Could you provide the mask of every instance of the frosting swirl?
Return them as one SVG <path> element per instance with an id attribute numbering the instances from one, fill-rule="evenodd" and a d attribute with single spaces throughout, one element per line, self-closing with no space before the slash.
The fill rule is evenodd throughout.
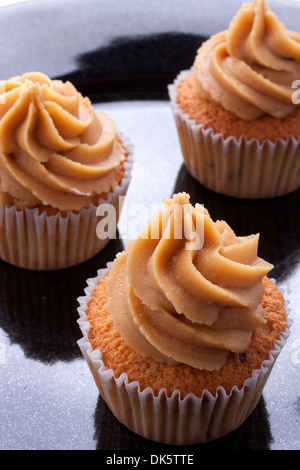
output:
<path id="1" fill-rule="evenodd" d="M 178 193 L 166 202 L 134 240 L 129 243 L 128 250 L 117 257 L 114 262 L 107 281 L 107 307 L 117 329 L 127 344 L 133 349 L 145 357 L 149 356 L 158 361 L 172 364 L 184 363 L 200 369 L 214 370 L 220 368 L 226 361 L 229 352 L 242 353 L 248 348 L 253 330 L 264 321 L 264 313 L 261 303 L 264 291 L 262 279 L 273 266 L 257 257 L 258 235 L 237 237 L 229 226 L 223 221 L 213 222 L 208 213 L 201 205 L 191 206 L 188 193 Z"/>
<path id="2" fill-rule="evenodd" d="M 194 70 L 197 84 L 201 96 L 219 104 L 239 117 L 243 119 L 253 120 L 265 114 L 278 118 L 284 118 L 295 109 L 296 105 L 292 101 L 292 83 L 300 77 L 300 34 L 287 30 L 284 24 L 280 22 L 265 3 L 265 0 L 254 0 L 253 4 L 244 3 L 230 24 L 228 31 L 224 31 L 212 36 L 198 50 L 194 64 Z"/>
<path id="3" fill-rule="evenodd" d="M 52 80 L 42 73 L 30 72 L 1 82 L 1 90 L 5 90 L 0 96 L 0 193 L 8 195 L 15 203 L 32 207 L 44 204 L 62 210 L 76 210 L 89 205 L 94 196 L 110 191 L 117 183 L 115 176 L 115 170 L 123 159 L 122 145 L 116 137 L 116 129 L 112 120 L 104 113 L 94 110 L 89 99 L 81 95 L 70 82 L 63 82 L 59 80 Z"/>

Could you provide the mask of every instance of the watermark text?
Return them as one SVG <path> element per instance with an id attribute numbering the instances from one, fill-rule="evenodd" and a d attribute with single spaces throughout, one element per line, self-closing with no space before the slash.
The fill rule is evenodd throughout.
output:
<path id="1" fill-rule="evenodd" d="M 118 237 L 129 240 L 135 238 L 138 233 L 140 238 L 149 239 L 185 240 L 185 248 L 189 250 L 194 250 L 201 249 L 204 243 L 204 219 L 202 215 L 192 208 L 190 204 L 173 204 L 170 210 L 159 209 L 156 205 L 148 205 L 140 203 L 135 203 L 128 206 L 125 196 L 120 196 L 118 208 L 109 203 L 103 203 L 98 206 L 96 214 L 101 218 L 97 224 L 96 231 L 98 238 L 104 240 L 108 238 L 113 239 L 117 239 L 117 224 L 122 212 L 122 230 Z M 147 230 L 142 229 L 147 226 Z"/>

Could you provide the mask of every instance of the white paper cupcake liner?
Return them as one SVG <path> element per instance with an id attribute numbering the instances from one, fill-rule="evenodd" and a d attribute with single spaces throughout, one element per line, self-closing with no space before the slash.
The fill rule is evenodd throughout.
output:
<path id="1" fill-rule="evenodd" d="M 187 168 L 191 175 L 206 187 L 216 192 L 235 197 L 253 199 L 274 197 L 290 193 L 300 187 L 300 140 L 293 137 L 286 140 L 279 138 L 274 143 L 266 139 L 261 143 L 256 139 L 248 140 L 242 136 L 238 141 L 235 137 L 225 137 L 220 133 L 216 133 L 211 129 L 204 129 L 203 124 L 198 124 L 180 109 L 177 103 L 177 87 L 182 80 L 192 73 L 192 69 L 187 71 L 182 71 L 168 88 L 171 106 L 174 117 L 184 161 Z"/>
<path id="2" fill-rule="evenodd" d="M 79 306 L 78 310 L 79 316 L 78 322 L 83 336 L 78 342 L 79 347 L 91 371 L 100 394 L 116 418 L 132 431 L 148 439 L 167 444 L 184 445 L 208 442 L 221 437 L 238 428 L 250 415 L 255 408 L 261 396 L 263 388 L 267 380 L 275 362 L 289 335 L 290 319 L 286 330 L 281 335 L 280 339 L 276 342 L 268 360 L 263 361 L 261 367 L 253 371 L 252 376 L 247 379 L 240 390 L 235 385 L 228 395 L 223 387 L 219 386 L 214 396 L 206 389 L 199 398 L 191 393 L 181 399 L 179 390 L 175 390 L 170 397 L 163 387 L 156 397 L 151 387 L 141 390 L 138 381 L 130 382 L 126 373 L 116 379 L 113 370 L 106 368 L 103 362 L 100 349 L 93 350 L 89 340 L 90 325 L 86 316 L 86 309 L 99 279 L 104 277 L 111 268 L 112 263 L 109 263 L 106 269 L 99 270 L 96 277 L 87 280 L 87 286 L 84 296 L 78 298 Z"/>
<path id="3" fill-rule="evenodd" d="M 109 192 L 106 199 L 100 199 L 96 206 L 92 202 L 88 208 L 83 208 L 77 212 L 67 211 L 63 214 L 58 212 L 54 215 L 48 215 L 45 211 L 40 213 L 39 208 L 29 209 L 25 207 L 21 209 L 4 205 L 0 206 L 0 259 L 10 264 L 20 267 L 33 270 L 47 270 L 60 269 L 76 265 L 91 258 L 102 250 L 111 238 L 98 238 L 96 228 L 100 219 L 96 212 L 98 207 L 102 204 L 111 204 L 116 208 L 117 223 L 119 214 L 119 198 L 126 195 L 131 178 L 133 162 L 133 146 L 123 134 L 119 132 L 119 136 L 128 155 L 124 165 L 124 175 L 120 183 Z"/>

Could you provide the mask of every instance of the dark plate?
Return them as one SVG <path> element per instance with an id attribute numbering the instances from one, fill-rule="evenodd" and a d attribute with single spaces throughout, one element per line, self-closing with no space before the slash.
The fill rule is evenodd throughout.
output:
<path id="1" fill-rule="evenodd" d="M 0 449 L 51 449 L 152 450 L 174 452 L 180 450 L 153 443 L 135 435 L 117 422 L 100 397 L 89 370 L 80 353 L 77 342 L 81 335 L 77 323 L 77 297 L 83 294 L 87 278 L 92 277 L 125 246 L 127 240 L 136 234 L 142 208 L 160 205 L 162 199 L 180 191 L 189 191 L 193 204 L 197 201 L 204 204 L 214 219 L 225 219 L 239 235 L 261 232 L 260 255 L 276 266 L 270 274 L 286 292 L 293 320 L 292 333 L 276 363 L 257 408 L 239 429 L 219 441 L 189 448 L 189 452 L 210 449 L 300 449 L 300 420 L 300 262 L 300 222 L 299 217 L 300 191 L 272 200 L 246 201 L 218 195 L 204 188 L 189 175 L 183 165 L 167 95 L 167 86 L 181 69 L 190 68 L 197 48 L 205 36 L 225 28 L 241 1 L 216 1 L 164 0 L 115 2 L 110 0 L 71 1 L 37 0 L 0 8 L 1 79 L 32 70 L 39 70 L 51 76 L 70 80 L 101 109 L 111 115 L 119 127 L 135 145 L 135 165 L 127 199 L 127 210 L 122 213 L 117 236 L 98 256 L 80 266 L 60 271 L 40 273 L 22 270 L 0 261 Z M 296 29 L 300 11 L 300 5 L 295 2 L 274 2 L 274 9 L 290 28 Z"/>

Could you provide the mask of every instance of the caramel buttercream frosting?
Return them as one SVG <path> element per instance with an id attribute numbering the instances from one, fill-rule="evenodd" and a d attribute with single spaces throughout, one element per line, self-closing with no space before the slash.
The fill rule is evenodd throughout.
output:
<path id="1" fill-rule="evenodd" d="M 287 30 L 284 24 L 280 22 L 263 0 L 254 0 L 254 2 L 243 4 L 227 30 L 214 35 L 202 44 L 198 50 L 194 65 L 194 72 L 199 92 L 202 97 L 209 99 L 243 119 L 252 120 L 267 114 L 277 118 L 283 118 L 290 114 L 296 107 L 292 100 L 293 82 L 300 78 L 300 34 Z"/>
<path id="2" fill-rule="evenodd" d="M 190 203 L 188 193 L 174 194 L 172 199 L 165 200 L 163 206 L 121 254 L 114 261 L 107 280 L 107 307 L 116 328 L 126 343 L 136 352 L 160 362 L 171 364 L 183 363 L 199 369 L 214 370 L 224 365 L 230 352 L 239 354 L 245 352 L 248 348 L 253 330 L 264 322 L 264 311 L 262 305 L 264 290 L 262 279 L 273 266 L 257 256 L 259 235 L 238 237 L 225 221 L 214 222 L 202 205 L 196 204 L 194 208 Z"/>
<path id="3" fill-rule="evenodd" d="M 95 196 L 109 192 L 117 183 L 115 171 L 124 159 L 124 153 L 113 121 L 105 114 L 93 108 L 89 99 L 81 95 L 71 83 L 53 80 L 41 73 L 31 72 L 1 82 L 0 109 L 0 194 L 2 200 L 27 207 L 50 206 L 60 210 L 78 210 L 84 207 L 88 207 Z"/>

